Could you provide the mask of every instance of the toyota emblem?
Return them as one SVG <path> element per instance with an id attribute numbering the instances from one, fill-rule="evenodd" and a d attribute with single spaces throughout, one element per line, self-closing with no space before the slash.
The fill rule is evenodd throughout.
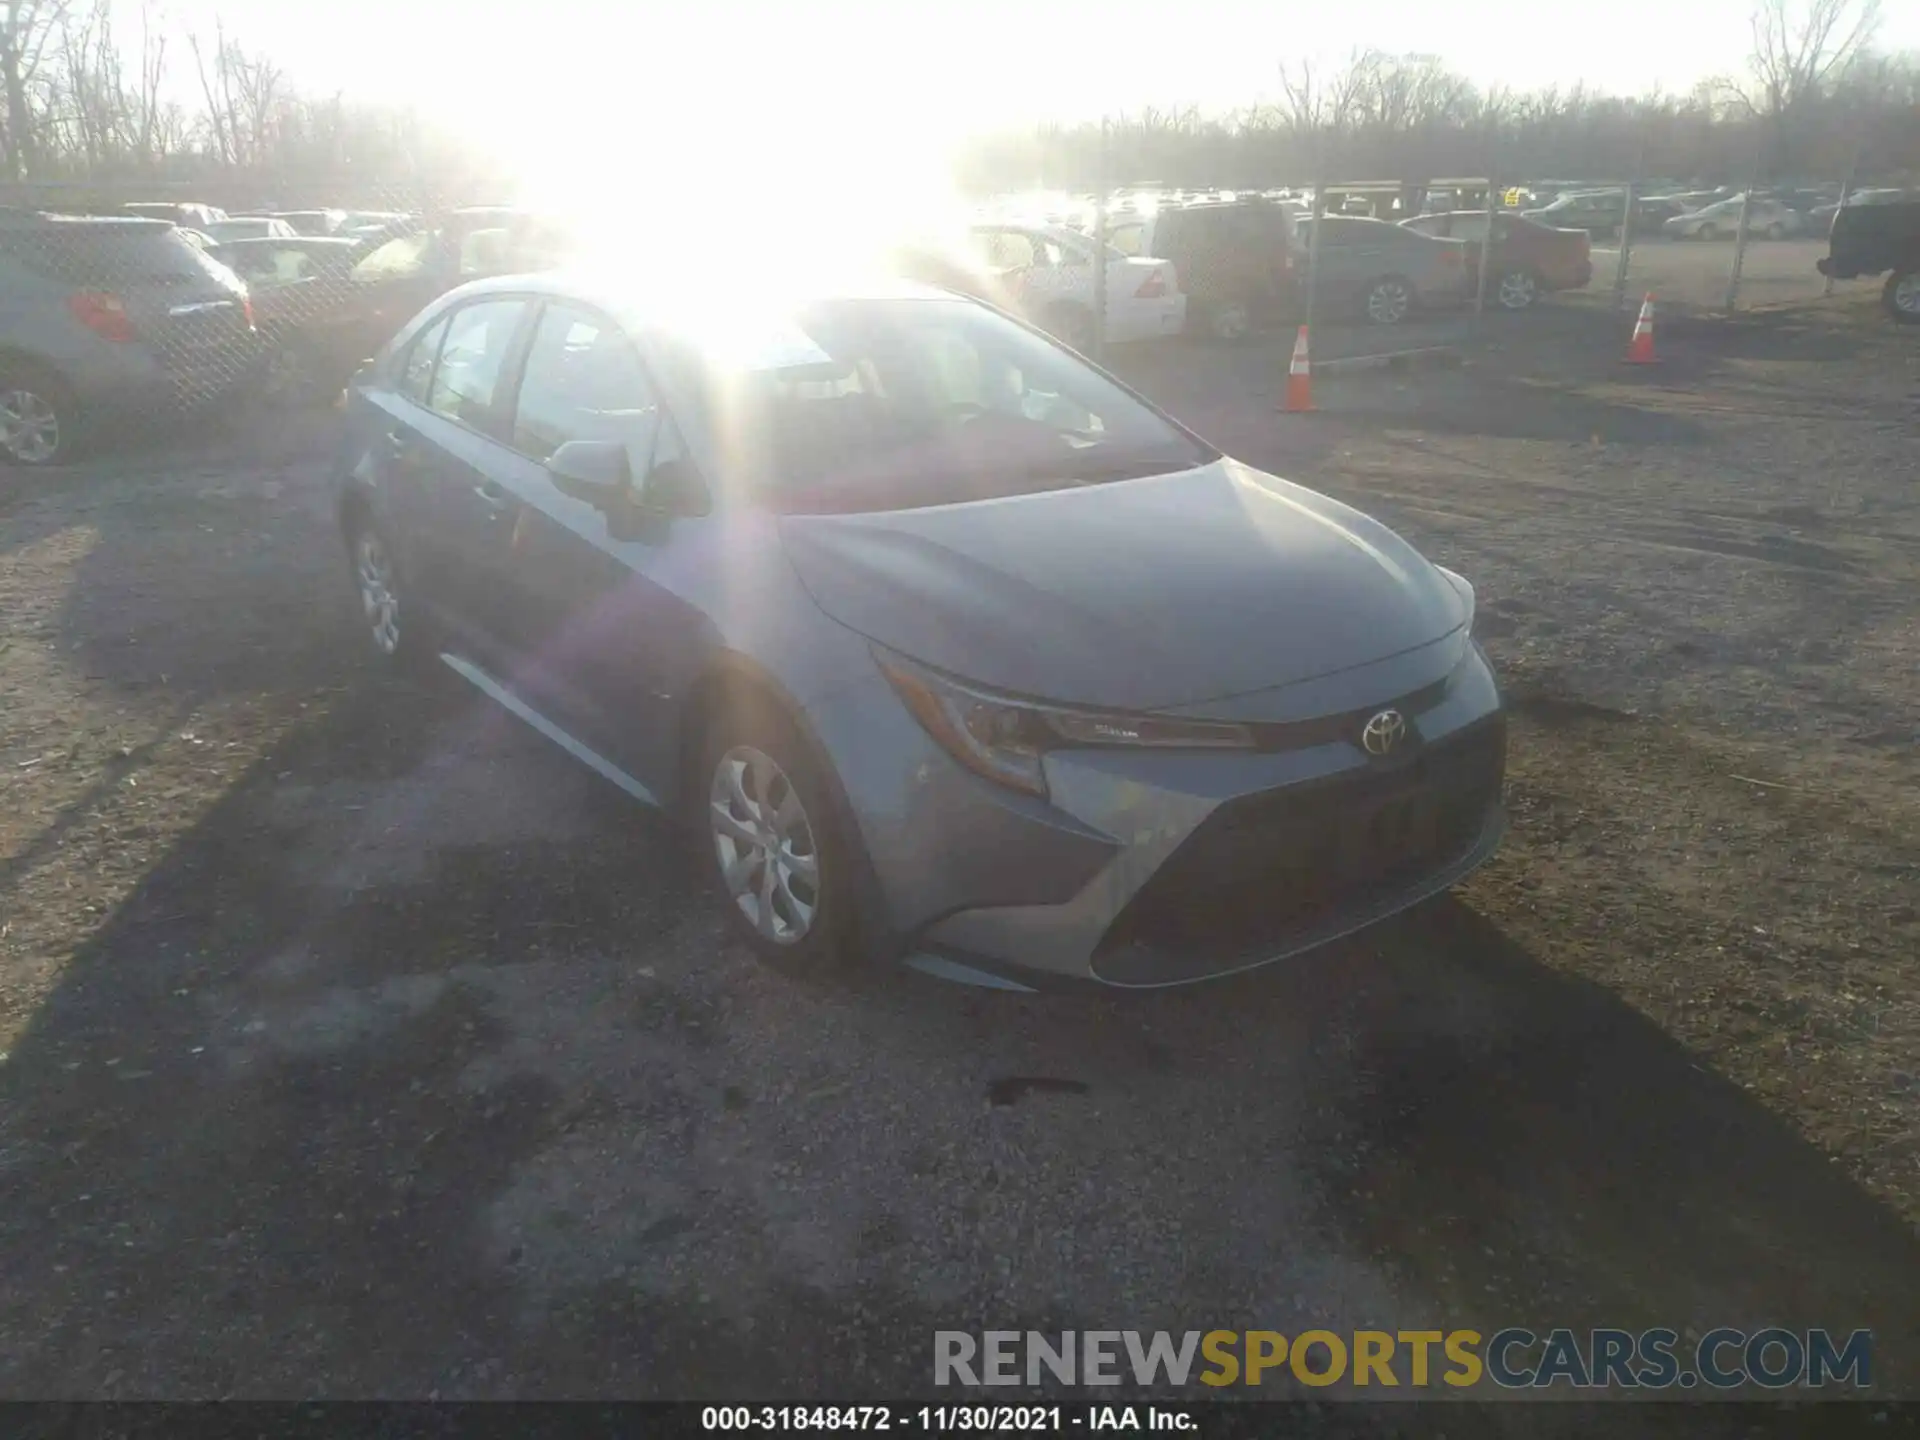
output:
<path id="1" fill-rule="evenodd" d="M 1361 737 L 1363 746 L 1368 754 L 1378 757 L 1387 755 L 1397 747 L 1406 733 L 1406 721 L 1400 711 L 1390 708 L 1377 713 L 1366 722 Z"/>

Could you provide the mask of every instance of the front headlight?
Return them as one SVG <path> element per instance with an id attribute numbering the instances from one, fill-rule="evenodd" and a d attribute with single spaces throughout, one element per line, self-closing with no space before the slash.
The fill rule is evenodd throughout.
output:
<path id="1" fill-rule="evenodd" d="M 1445 567 L 1436 565 L 1434 568 L 1441 574 L 1464 600 L 1467 612 L 1466 625 L 1470 632 L 1475 619 L 1476 609 L 1476 596 L 1473 586 L 1464 577 Z"/>
<path id="2" fill-rule="evenodd" d="M 1048 705 L 1002 696 L 962 683 L 875 646 L 875 659 L 903 702 L 930 735 L 960 763 L 991 780 L 1038 796 L 1047 794 L 1041 757 L 1050 749 L 1099 747 L 1217 749 L 1247 749 L 1255 744 L 1245 725 L 1093 711 Z"/>

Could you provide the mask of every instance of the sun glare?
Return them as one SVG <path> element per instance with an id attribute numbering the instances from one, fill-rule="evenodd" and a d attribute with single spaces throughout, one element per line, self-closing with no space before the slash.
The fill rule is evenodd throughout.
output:
<path id="1" fill-rule="evenodd" d="M 890 247 L 910 239 L 954 235 L 966 214 L 951 182 L 953 154 L 963 134 L 954 116 L 889 66 L 852 66 L 843 50 L 815 26 L 756 26 L 751 47 L 735 35 L 723 61 L 677 70 L 634 60 L 677 48 L 653 11 L 648 25 L 609 19 L 589 58 L 567 70 L 565 89 L 537 96 L 490 121 L 486 143 L 517 176 L 519 203 L 561 222 L 581 238 L 581 264 L 647 268 L 692 292 L 856 283 Z"/>

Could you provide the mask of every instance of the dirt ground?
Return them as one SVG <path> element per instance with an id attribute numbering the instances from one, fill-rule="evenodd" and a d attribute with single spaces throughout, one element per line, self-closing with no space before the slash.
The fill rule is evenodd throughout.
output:
<path id="1" fill-rule="evenodd" d="M 3 1396 L 723 1396 L 925 1392 L 934 1328 L 1250 1328 L 1872 1326 L 1879 1394 L 1920 1394 L 1920 669 L 1920 350 L 1870 312 L 1839 306 L 1667 330 L 1658 371 L 1621 368 L 1622 322 L 1572 308 L 1519 317 L 1457 368 L 1320 380 L 1318 414 L 1275 414 L 1285 346 L 1167 347 L 1122 362 L 1137 382 L 1226 449 L 1370 509 L 1479 586 L 1480 627 L 1516 709 L 1509 844 L 1464 890 L 1353 942 L 1239 981 L 1155 997 L 991 995 L 896 972 L 797 983 L 768 974 L 736 946 L 674 839 L 501 713 L 449 686 L 376 680 L 362 663 L 325 485 L 327 420 L 102 461 L 54 480 L 0 476 L 0 1334 Z"/>

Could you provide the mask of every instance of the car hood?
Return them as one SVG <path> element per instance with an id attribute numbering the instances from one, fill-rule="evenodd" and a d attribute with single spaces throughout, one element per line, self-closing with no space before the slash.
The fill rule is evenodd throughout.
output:
<path id="1" fill-rule="evenodd" d="M 784 545 L 805 587 L 827 615 L 882 645 L 956 676 L 1020 695 L 1091 707 L 1146 711 L 1193 705 L 1309 679 L 1379 660 L 1440 639 L 1469 620 L 1467 598 L 1387 527 L 1336 501 L 1226 459 L 1198 469 L 1150 478 L 899 512 L 781 517 Z"/>

